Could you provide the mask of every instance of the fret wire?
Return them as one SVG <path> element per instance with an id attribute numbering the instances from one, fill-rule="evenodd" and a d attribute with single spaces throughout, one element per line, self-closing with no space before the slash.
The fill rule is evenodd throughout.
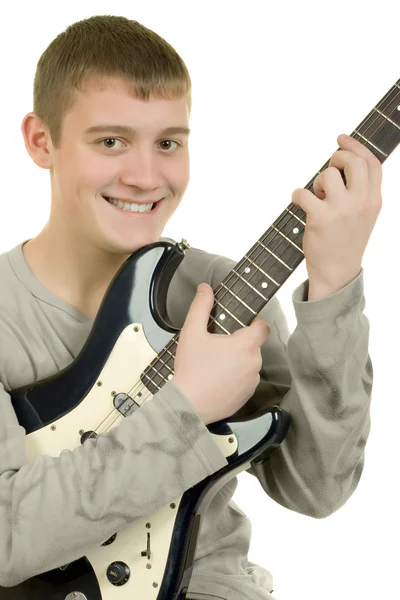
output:
<path id="1" fill-rule="evenodd" d="M 283 237 L 299 251 L 302 253 L 300 254 L 304 254 L 302 250 L 289 238 L 278 229 L 274 226 L 272 226 L 273 228 L 274 229 Z"/>
<path id="2" fill-rule="evenodd" d="M 222 282 L 216 289 L 215 292 L 216 295 L 223 291 L 223 298 L 226 298 L 227 293 L 231 294 L 234 298 L 239 300 L 239 303 L 244 305 L 252 314 L 251 318 L 248 318 L 248 323 L 250 323 L 257 314 L 268 299 L 259 294 L 259 293 L 255 288 L 254 291 L 258 294 L 257 298 L 259 298 L 258 302 L 263 302 L 258 311 L 255 311 L 242 302 L 240 298 L 233 292 L 231 288 L 230 288 Z M 213 322 L 219 325 L 219 320 L 218 322 L 214 317 Z M 242 285 L 241 291 L 246 288 L 247 289 L 246 285 Z M 239 278 L 234 282 L 235 283 L 239 282 Z M 228 305 L 231 300 L 232 299 L 228 299 Z M 251 284 L 249 287 L 252 288 Z M 234 274 L 237 276 L 237 273 Z M 231 276 L 233 276 L 233 272 Z"/>
<path id="3" fill-rule="evenodd" d="M 304 229 L 299 227 L 295 234 L 292 219 L 286 219 L 287 214 L 281 218 L 281 223 L 277 222 L 281 229 L 273 225 L 269 231 L 261 238 L 264 246 L 268 247 L 274 243 L 274 253 L 278 256 L 278 251 L 282 256 L 282 260 L 277 257 L 279 261 L 285 268 L 283 275 L 286 279 L 289 275 L 286 274 L 286 270 L 292 271 L 299 263 L 299 259 L 301 260 L 305 257 L 301 248 Z M 282 271 L 277 263 L 274 264 L 277 269 L 279 275 Z M 296 243 L 288 237 L 291 233 Z M 279 278 L 279 285 L 283 282 Z M 286 235 L 284 229 L 288 230 Z M 284 255 L 285 259 L 283 260 Z"/>
<path id="4" fill-rule="evenodd" d="M 285 210 L 294 216 L 298 221 L 304 225 L 305 228 L 306 224 L 304 221 L 303 221 L 295 214 L 288 208 L 285 209 Z"/>
<path id="5" fill-rule="evenodd" d="M 250 293 L 250 300 L 254 303 L 256 302 L 256 298 L 251 298 L 251 291 L 253 291 L 257 294 L 258 302 L 262 301 L 262 305 L 269 299 L 263 295 L 257 288 L 250 283 L 253 279 L 253 275 L 248 279 L 242 276 L 237 270 L 238 267 L 243 268 L 249 259 L 245 257 L 236 265 L 236 268 L 232 272 L 228 279 L 227 277 L 226 282 L 233 286 L 243 281 L 241 288 L 237 290 L 237 293 L 246 293 L 247 297 Z M 227 289 L 234 295 L 231 288 Z M 225 291 L 223 297 L 227 295 Z M 279 285 L 276 285 L 277 289 L 279 288 Z M 236 279 L 232 280 L 235 275 Z M 257 310 L 261 310 L 262 306 Z M 230 302 L 228 299 L 228 304 Z"/>
<path id="6" fill-rule="evenodd" d="M 382 108 L 383 105 L 388 103 L 390 104 L 394 102 L 397 105 L 400 100 L 400 96 L 393 86 L 391 90 L 381 99 L 377 106 L 371 112 L 362 122 L 358 127 L 358 129 L 363 128 L 368 124 L 366 131 L 370 129 L 377 121 L 377 116 L 371 121 L 374 112 L 378 112 L 378 107 Z M 378 126 L 372 134 L 374 137 L 381 128 L 382 130 L 382 124 L 378 125 Z M 391 115 L 395 114 L 397 107 L 392 111 Z M 391 98 L 393 91 L 395 95 Z M 383 112 L 383 115 L 386 119 L 386 116 Z M 389 108 L 389 105 L 386 107 Z M 389 119 L 391 120 L 388 114 Z M 384 134 L 384 130 L 382 133 Z"/>
<path id="7" fill-rule="evenodd" d="M 382 98 L 378 104 L 380 106 L 389 99 L 393 91 L 396 94 L 394 99 L 397 103 L 397 97 L 399 93 L 395 91 L 394 86 L 392 87 L 386 95 Z M 365 126 L 373 117 L 373 109 L 361 123 L 358 127 L 358 129 Z M 368 128 L 372 127 L 375 123 L 376 117 L 368 124 Z M 376 146 L 377 151 L 382 154 L 382 151 Z M 308 185 L 312 184 L 316 177 L 315 176 Z M 375 130 L 375 134 L 379 130 L 380 126 L 377 127 L 379 128 Z M 358 130 L 357 134 L 362 136 Z M 368 143 L 370 141 L 367 139 Z M 328 164 L 326 162 L 326 167 Z M 398 85 L 395 87 L 399 87 Z"/>
<path id="8" fill-rule="evenodd" d="M 395 86 L 398 87 L 395 83 L 394 85 L 384 97 L 379 101 L 378 105 L 373 108 L 383 107 L 382 106 L 383 104 L 387 102 L 391 102 L 394 100 L 397 104 L 397 99 L 398 95 L 400 98 L 400 93 L 395 90 Z M 362 122 L 363 124 L 367 122 L 371 116 L 372 110 Z M 394 98 L 389 98 L 394 91 Z"/>
<path id="9" fill-rule="evenodd" d="M 258 244 L 259 244 L 280 262 L 289 270 L 291 271 L 294 269 L 292 269 L 283 261 L 278 257 L 270 250 L 263 244 L 259 241 L 258 240 Z M 278 285 L 280 284 L 275 284 Z"/>
<path id="10" fill-rule="evenodd" d="M 161 389 L 159 385 L 154 381 L 154 377 L 150 377 L 147 373 L 151 370 L 154 370 L 165 383 L 169 380 L 169 376 L 167 377 L 161 374 L 161 372 L 157 370 L 151 363 L 144 372 L 142 376 L 148 379 L 148 383 L 153 384 L 159 389 Z M 174 372 L 165 361 L 162 360 L 161 356 L 158 356 L 154 364 L 155 366 L 159 362 L 161 362 L 170 370 L 173 375 Z M 174 354 L 172 354 L 169 350 L 167 345 L 163 350 L 164 354 L 167 353 L 173 358 L 175 358 Z M 178 342 L 176 337 L 170 343 L 171 347 L 175 343 L 177 346 Z"/>
<path id="11" fill-rule="evenodd" d="M 167 362 L 164 361 L 160 358 L 158 358 L 158 362 L 161 362 L 167 369 L 173 373 L 173 371 L 170 366 L 169 366 Z M 154 367 L 150 367 L 153 368 L 154 370 Z"/>
<path id="12" fill-rule="evenodd" d="M 241 299 L 229 288 L 223 283 L 219 284 L 225 288 L 242 304 L 251 312 L 255 315 L 259 314 L 251 308 Z"/>
<path id="13" fill-rule="evenodd" d="M 153 379 L 146 375 L 144 376 L 148 378 L 146 379 L 148 379 L 150 380 L 148 381 L 160 390 L 161 388 Z"/>
<path id="14" fill-rule="evenodd" d="M 393 149 L 389 147 L 393 141 L 397 142 L 400 127 L 395 127 L 394 121 L 390 117 L 385 115 L 380 111 L 374 109 L 375 120 L 371 121 L 367 124 L 360 126 L 355 131 L 356 134 L 361 134 L 367 138 L 371 138 L 370 143 L 375 145 L 379 152 L 378 158 L 382 164 L 387 158 L 388 154 L 386 153 L 384 157 L 381 156 L 383 150 L 390 153 Z"/>
<path id="15" fill-rule="evenodd" d="M 263 307 L 267 299 L 263 296 L 250 284 L 243 283 L 236 273 L 232 273 L 230 279 L 226 278 L 226 282 L 233 287 L 231 288 L 222 282 L 215 292 L 215 296 L 220 303 L 223 299 L 223 307 L 228 309 L 233 316 L 237 315 L 243 326 L 248 325 Z M 248 302 L 252 304 L 253 309 L 237 295 L 238 294 L 246 295 L 249 299 Z M 232 331 L 235 326 L 235 323 L 230 324 L 230 320 L 224 322 L 225 327 L 229 327 Z M 213 314 L 215 318 L 219 323 L 218 315 Z M 240 263 L 237 263 L 236 268 L 240 267 Z M 235 295 L 234 290 L 238 292 Z"/>
<path id="16" fill-rule="evenodd" d="M 375 121 L 372 128 L 371 122 L 366 128 L 365 125 L 362 132 L 366 137 L 370 136 L 373 144 L 378 148 L 385 150 L 386 154 L 383 158 L 380 151 L 377 156 L 382 164 L 394 149 L 398 143 L 400 127 L 393 126 L 393 121 L 390 117 L 382 116 L 376 111 L 374 111 L 377 122 L 380 121 L 379 126 L 375 128 Z M 356 133 L 361 133 L 361 127 L 360 130 Z"/>
<path id="17" fill-rule="evenodd" d="M 154 367 L 156 366 L 149 366 L 149 367 L 144 375 L 150 381 L 156 385 L 156 384 L 154 380 L 154 375 L 151 375 L 151 376 L 148 374 L 150 370 L 154 370 L 156 375 L 160 375 L 158 376 L 164 379 L 166 378 Z M 154 364 L 155 365 L 157 364 L 157 360 Z"/>
<path id="18" fill-rule="evenodd" d="M 378 109 L 375 106 L 373 110 L 377 112 L 384 118 L 387 120 L 394 126 L 398 129 L 400 130 L 400 126 L 397 124 L 391 119 L 386 115 Z"/>
<path id="19" fill-rule="evenodd" d="M 214 323 L 223 330 L 226 334 L 231 335 L 231 333 L 220 324 L 220 322 L 215 319 L 209 323 L 208 327 L 213 323 Z"/>
<path id="20" fill-rule="evenodd" d="M 153 370 L 156 371 L 157 374 L 161 373 L 160 372 L 154 368 L 156 367 L 152 365 L 150 365 L 149 368 L 149 370 Z M 159 361 L 160 360 L 155 360 L 157 361 L 153 364 L 156 365 Z"/>
<path id="21" fill-rule="evenodd" d="M 169 350 L 169 349 L 166 350 L 170 355 L 171 356 L 174 358 L 174 354 L 172 354 Z"/>
<path id="22" fill-rule="evenodd" d="M 159 375 L 161 379 L 165 379 L 164 378 L 159 371 L 157 371 L 153 365 L 153 364 L 150 364 L 145 370 L 142 375 L 141 378 L 142 380 L 142 377 L 147 379 L 149 384 L 150 383 L 154 383 L 154 385 L 157 385 L 154 380 L 154 376 L 155 375 L 151 376 L 147 374 L 151 371 L 149 370 L 154 370 L 156 375 Z M 157 360 L 154 360 L 154 364 L 157 364 Z"/>
<path id="23" fill-rule="evenodd" d="M 272 224 L 271 229 L 275 230 L 282 237 L 302 255 L 304 254 L 302 250 L 303 234 L 305 229 L 305 225 L 300 227 L 298 225 L 290 215 L 293 214 L 288 209 Z M 260 239 L 267 245 L 276 238 L 276 235 L 272 236 L 269 241 L 268 238 L 270 234 L 270 229 Z M 295 259 L 295 266 L 297 266 L 298 253 L 289 252 L 289 265 L 291 259 Z M 283 254 L 288 251 L 290 251 L 290 247 L 288 245 Z M 278 243 L 276 248 L 280 247 L 282 243 Z"/>
<path id="24" fill-rule="evenodd" d="M 384 144 L 384 145 L 389 144 L 387 148 L 389 152 L 393 151 L 397 144 L 399 123 L 396 128 L 396 131 L 389 132 L 383 123 L 374 133 L 374 142 L 379 145 Z M 398 108 L 400 101 L 400 93 L 396 91 L 395 95 L 391 97 L 389 96 L 380 106 L 385 119 L 389 122 L 395 123 L 399 116 Z M 392 146 L 392 142 L 394 142 L 394 146 Z"/>
<path id="25" fill-rule="evenodd" d="M 168 370 L 172 372 L 170 373 L 174 373 L 174 370 L 169 366 L 167 362 L 163 361 L 162 361 L 161 357 L 159 360 L 163 363 Z"/>
<path id="26" fill-rule="evenodd" d="M 261 300 L 258 302 L 262 301 L 262 305 L 267 301 L 267 298 L 263 296 L 260 292 L 238 273 L 236 268 L 234 274 L 237 278 L 233 282 L 228 279 L 225 281 L 231 285 L 235 285 L 239 280 L 244 281 L 244 284 L 241 289 L 237 293 L 243 292 L 244 289 L 250 289 L 254 291 Z M 224 282 L 220 285 L 226 289 L 234 298 L 238 297 Z M 259 314 L 251 309 L 252 314 L 257 315 L 255 314 Z M 223 294 L 225 298 L 227 292 L 224 290 Z M 233 274 L 229 277 L 232 281 Z M 240 263 L 237 264 L 236 267 L 240 266 Z M 247 308 L 248 304 L 244 303 Z M 228 306 L 230 302 L 228 299 Z M 258 309 L 261 310 L 262 306 Z"/>
<path id="27" fill-rule="evenodd" d="M 384 156 L 387 157 L 388 155 L 380 149 L 374 144 L 360 133 L 356 128 L 354 131 L 356 133 L 369 144 L 373 147 Z"/>
<path id="28" fill-rule="evenodd" d="M 268 299 L 255 288 L 245 279 L 234 269 L 232 269 L 233 272 L 251 288 L 260 296 L 264 299 L 262 300 L 266 300 Z"/>
<path id="29" fill-rule="evenodd" d="M 215 300 L 216 304 L 218 305 L 234 319 L 243 327 L 247 326 L 243 323 L 233 314 L 224 306 L 217 300 Z M 219 314 L 218 316 L 220 316 Z M 219 321 L 218 322 L 219 324 Z"/>
<path id="30" fill-rule="evenodd" d="M 269 275 L 256 263 L 249 258 L 248 254 L 245 254 L 245 258 L 258 270 L 275 284 L 279 286 L 279 284 Z"/>
<path id="31" fill-rule="evenodd" d="M 261 268 L 261 270 L 266 276 L 270 278 L 277 287 L 278 289 L 280 286 L 280 284 L 279 284 L 264 271 Z M 252 248 L 251 252 L 255 252 L 258 248 L 257 249 L 257 245 L 256 245 Z M 259 266 L 257 263 L 253 263 L 253 261 L 250 261 L 259 270 Z M 290 267 L 284 263 L 283 263 L 285 267 L 290 269 Z M 250 260 L 247 254 L 246 256 L 245 256 L 246 260 Z M 243 259 L 240 264 L 244 265 L 244 261 L 245 259 Z M 262 253 L 261 251 L 257 256 L 257 259 Z M 262 246 L 266 247 L 262 244 L 257 244 Z M 272 251 L 269 251 L 272 256 L 274 254 L 270 252 Z M 279 218 L 277 222 L 278 224 L 279 222 Z M 243 288 L 245 286 L 242 286 L 242 290 Z M 283 233 L 282 235 L 285 237 Z M 298 247 L 295 249 L 299 249 Z"/>

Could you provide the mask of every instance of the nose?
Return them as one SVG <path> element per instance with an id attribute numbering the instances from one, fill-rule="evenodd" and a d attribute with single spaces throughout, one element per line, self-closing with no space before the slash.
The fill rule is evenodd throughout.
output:
<path id="1" fill-rule="evenodd" d="M 158 156 L 151 149 L 137 148 L 127 156 L 121 172 L 120 178 L 122 183 L 128 186 L 133 186 L 145 190 L 153 190 L 163 185 L 162 166 Z"/>

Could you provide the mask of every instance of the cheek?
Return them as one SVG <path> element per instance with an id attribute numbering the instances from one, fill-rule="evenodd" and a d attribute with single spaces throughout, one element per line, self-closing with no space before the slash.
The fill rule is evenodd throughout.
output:
<path id="1" fill-rule="evenodd" d="M 174 180 L 175 184 L 180 190 L 184 191 L 188 185 L 190 177 L 190 165 L 189 156 L 186 156 L 180 160 L 175 166 L 173 173 L 174 173 Z"/>
<path id="2" fill-rule="evenodd" d="M 53 178 L 57 197 L 61 199 L 61 205 L 63 209 L 75 215 L 85 212 L 86 203 L 81 201 L 84 199 L 93 198 L 106 188 L 116 175 L 116 164 L 102 156 L 86 152 L 78 152 L 66 152 L 59 156 Z"/>
<path id="3" fill-rule="evenodd" d="M 81 156 L 79 161 L 75 163 L 76 181 L 83 187 L 90 188 L 93 190 L 100 190 L 116 176 L 117 170 L 117 163 L 104 156 L 93 154 L 95 153 L 87 153 Z"/>

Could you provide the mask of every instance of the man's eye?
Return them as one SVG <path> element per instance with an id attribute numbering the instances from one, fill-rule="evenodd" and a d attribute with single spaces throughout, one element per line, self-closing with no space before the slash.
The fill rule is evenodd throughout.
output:
<path id="1" fill-rule="evenodd" d="M 118 142 L 123 143 L 118 138 L 114 138 L 110 137 L 111 138 L 106 138 L 100 141 L 101 144 L 105 144 L 105 146 L 103 147 L 110 148 L 114 148 L 115 146 L 115 142 Z"/>
<path id="2" fill-rule="evenodd" d="M 175 147 L 172 148 L 173 149 L 177 149 L 175 148 L 179 146 L 181 145 L 177 142 L 172 140 L 162 140 L 164 141 L 160 142 L 161 145 L 164 150 L 171 150 L 171 148 L 171 146 L 167 147 L 163 146 L 165 144 L 170 144 L 168 145 L 175 144 Z"/>

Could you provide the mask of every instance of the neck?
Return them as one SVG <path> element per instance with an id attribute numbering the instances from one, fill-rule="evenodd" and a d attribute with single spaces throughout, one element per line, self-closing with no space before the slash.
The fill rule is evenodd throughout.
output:
<path id="1" fill-rule="evenodd" d="M 39 234 L 24 245 L 23 250 L 25 258 L 34 275 L 43 286 L 51 292 L 68 302 L 87 317 L 92 318 L 96 316 L 99 306 L 109 284 L 117 271 L 129 255 L 112 253 L 93 244 L 91 240 L 83 238 L 64 228 L 55 228 L 50 220 Z"/>

